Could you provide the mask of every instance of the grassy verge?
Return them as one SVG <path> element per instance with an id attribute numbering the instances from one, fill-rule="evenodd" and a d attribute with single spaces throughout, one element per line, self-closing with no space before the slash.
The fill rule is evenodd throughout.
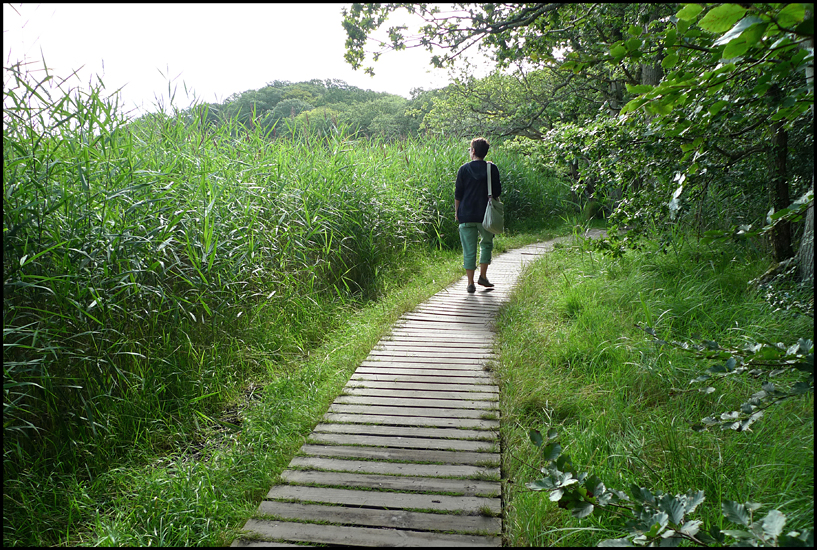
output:
<path id="1" fill-rule="evenodd" d="M 733 409 L 760 388 L 761 381 L 747 377 L 719 382 L 711 394 L 689 391 L 689 381 L 709 366 L 665 346 L 659 347 L 634 324 L 650 324 L 666 340 L 713 340 L 740 348 L 746 340 L 794 343 L 800 338 L 813 338 L 813 318 L 774 310 L 746 285 L 769 266 L 740 250 L 715 250 L 689 245 L 665 256 L 650 248 L 612 260 L 584 250 L 561 248 L 531 266 L 521 280 L 519 290 L 499 319 L 501 396 L 506 543 L 515 546 L 586 546 L 627 534 L 615 512 L 601 511 L 579 521 L 550 501 L 546 492 L 530 492 L 524 484 L 542 476 L 535 468 L 543 463 L 528 438 L 529 429 L 557 428 L 562 446 L 579 470 L 597 474 L 608 487 L 628 491 L 631 482 L 671 494 L 703 489 L 706 499 L 695 514 L 707 524 L 730 529 L 721 512 L 721 500 L 763 503 L 760 514 L 775 508 L 787 515 L 786 531 L 813 526 L 813 392 L 774 407 L 746 433 L 716 430 L 697 433 L 689 427 L 709 415 Z"/>

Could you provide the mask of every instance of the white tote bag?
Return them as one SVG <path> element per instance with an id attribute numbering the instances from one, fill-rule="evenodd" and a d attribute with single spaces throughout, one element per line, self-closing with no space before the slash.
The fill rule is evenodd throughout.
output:
<path id="1" fill-rule="evenodd" d="M 504 230 L 504 205 L 498 198 L 494 199 L 492 196 L 491 173 L 491 169 L 492 163 L 487 162 L 487 174 L 488 192 L 489 198 L 483 222 L 483 227 L 488 231 L 494 234 L 501 234 Z"/>

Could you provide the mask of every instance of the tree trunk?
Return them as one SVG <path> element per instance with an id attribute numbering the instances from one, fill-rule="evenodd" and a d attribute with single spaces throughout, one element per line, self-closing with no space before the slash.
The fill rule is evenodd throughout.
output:
<path id="1" fill-rule="evenodd" d="M 803 283 L 813 284 L 814 280 L 814 206 L 812 203 L 807 212 L 805 226 L 800 245 L 797 254 L 797 260 L 799 267 L 799 278 Z M 807 87 L 813 91 L 813 76 L 814 68 L 813 63 L 806 67 L 806 79 Z M 813 49 L 813 37 L 808 43 L 801 46 Z M 814 176 L 813 174 L 811 190 L 813 191 L 814 187 Z M 813 115 L 814 104 L 810 106 Z"/>
<path id="2" fill-rule="evenodd" d="M 809 284 L 814 282 L 814 205 L 812 204 L 808 209 L 806 218 L 804 231 L 797 254 L 797 262 L 799 266 L 799 277 L 800 281 Z M 812 189 L 813 191 L 814 177 L 813 175 Z"/>
<path id="3" fill-rule="evenodd" d="M 771 201 L 775 211 L 787 208 L 791 203 L 789 195 L 788 182 L 786 166 L 788 143 L 788 135 L 781 122 L 775 123 L 773 142 L 774 170 L 770 185 Z M 790 258 L 794 255 L 791 240 L 791 227 L 789 221 L 780 221 L 772 231 L 772 242 L 775 261 L 780 262 Z"/>
<path id="4" fill-rule="evenodd" d="M 663 76 L 663 69 L 661 65 L 661 60 L 660 58 L 652 65 L 641 64 L 641 84 L 655 86 L 659 84 Z"/>

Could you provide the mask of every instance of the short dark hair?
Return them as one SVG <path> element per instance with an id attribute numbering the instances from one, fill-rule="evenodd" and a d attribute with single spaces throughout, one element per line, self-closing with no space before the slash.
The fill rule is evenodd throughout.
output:
<path id="1" fill-rule="evenodd" d="M 471 140 L 471 147 L 478 158 L 483 158 L 486 156 L 489 149 L 489 144 L 487 140 L 483 137 L 479 137 Z"/>

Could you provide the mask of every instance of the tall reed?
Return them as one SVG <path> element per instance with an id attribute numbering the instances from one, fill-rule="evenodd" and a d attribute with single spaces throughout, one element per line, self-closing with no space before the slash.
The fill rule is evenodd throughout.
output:
<path id="1" fill-rule="evenodd" d="M 344 312 L 383 293 L 381 273 L 429 249 L 457 247 L 458 240 L 453 218 L 453 179 L 459 165 L 466 161 L 466 143 L 453 139 L 411 139 L 400 142 L 356 141 L 341 127 L 325 137 L 307 133 L 271 141 L 259 124 L 249 129 L 232 120 L 218 128 L 208 125 L 204 106 L 181 112 L 172 109 L 128 121 L 100 83 L 84 91 L 51 86 L 52 76 L 36 77 L 19 66 L 7 68 L 4 85 L 3 178 L 4 257 L 4 544 L 54 544 L 73 528 L 67 489 L 57 481 L 64 474 L 82 485 L 123 460 L 159 454 L 189 442 L 251 379 L 277 376 L 298 367 L 298 360 L 323 339 Z M 558 207 L 563 186 L 554 180 L 542 198 L 543 177 L 529 170 L 512 172 L 505 185 L 520 201 Z M 36 492 L 54 486 L 48 504 Z"/>

